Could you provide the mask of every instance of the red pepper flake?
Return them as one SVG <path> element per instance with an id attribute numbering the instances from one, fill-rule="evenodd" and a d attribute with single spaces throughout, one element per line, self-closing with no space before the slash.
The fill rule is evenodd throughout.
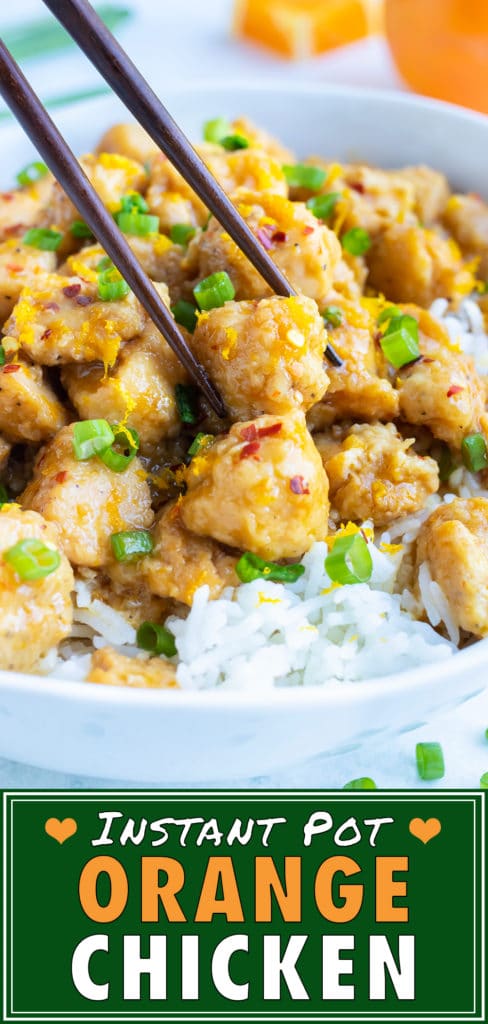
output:
<path id="1" fill-rule="evenodd" d="M 240 431 L 240 435 L 242 439 L 248 442 L 256 440 L 258 433 L 255 425 L 251 424 Z"/>
<path id="2" fill-rule="evenodd" d="M 14 274 L 22 272 L 24 268 L 20 265 L 14 264 L 6 264 L 6 269 L 10 272 Z"/>
<path id="3" fill-rule="evenodd" d="M 452 385 L 447 392 L 447 397 L 449 398 L 465 390 L 465 388 L 461 386 L 457 385 Z"/>
<path id="4" fill-rule="evenodd" d="M 19 222 L 12 225 L 8 226 L 4 229 L 4 233 L 7 237 L 19 235 L 21 231 L 25 230 L 25 224 Z"/>
<path id="5" fill-rule="evenodd" d="M 303 476 L 297 475 L 290 479 L 290 488 L 293 493 L 298 495 L 309 494 L 310 492 L 308 485 L 304 480 Z"/>
<path id="6" fill-rule="evenodd" d="M 435 362 L 436 361 L 432 358 L 421 356 L 420 358 L 424 364 L 431 364 Z"/>
<path id="7" fill-rule="evenodd" d="M 61 484 L 65 482 L 68 476 L 68 472 L 66 471 L 60 471 L 60 472 L 56 474 L 55 478 L 56 482 Z"/>
<path id="8" fill-rule="evenodd" d="M 41 336 L 41 340 L 46 340 L 50 337 L 52 333 L 52 329 L 51 328 L 47 328 L 43 333 Z"/>
<path id="9" fill-rule="evenodd" d="M 76 283 L 69 286 L 64 287 L 62 290 L 64 295 L 68 298 L 74 298 L 80 293 L 81 289 L 81 284 Z"/>
<path id="10" fill-rule="evenodd" d="M 266 250 L 272 249 L 272 244 L 271 239 L 267 231 L 263 228 L 259 228 L 256 233 L 256 236 Z"/>
<path id="11" fill-rule="evenodd" d="M 75 300 L 78 305 L 83 307 L 88 305 L 92 303 L 92 299 L 89 296 L 85 295 L 78 295 Z"/>
<path id="12" fill-rule="evenodd" d="M 314 232 L 315 228 L 312 226 L 307 226 L 303 228 L 303 235 L 309 235 Z"/>
<path id="13" fill-rule="evenodd" d="M 363 184 L 359 182 L 353 182 L 352 184 L 351 182 L 349 187 L 360 194 L 364 194 L 366 190 Z"/>
<path id="14" fill-rule="evenodd" d="M 10 192 L 4 192 L 0 194 L 0 197 L 3 201 L 8 202 L 12 201 L 14 198 L 14 194 Z"/>
<path id="15" fill-rule="evenodd" d="M 271 237 L 271 240 L 276 243 L 283 243 L 287 241 L 287 236 L 285 232 L 281 230 L 277 230 Z"/>
<path id="16" fill-rule="evenodd" d="M 253 440 L 253 442 L 246 444 L 243 448 L 240 453 L 240 459 L 242 460 L 256 455 L 260 448 L 259 442 Z"/>
<path id="17" fill-rule="evenodd" d="M 14 373 L 21 369 L 20 365 L 18 364 L 8 364 L 3 367 L 2 373 L 5 374 Z"/>
<path id="18" fill-rule="evenodd" d="M 274 435 L 280 432 L 282 427 L 282 422 L 278 422 L 265 427 L 259 428 L 257 435 L 260 438 Z"/>
<path id="19" fill-rule="evenodd" d="M 47 302 L 49 303 L 44 303 L 43 309 L 51 311 L 56 312 L 57 312 L 61 309 L 58 303 L 54 302 Z"/>

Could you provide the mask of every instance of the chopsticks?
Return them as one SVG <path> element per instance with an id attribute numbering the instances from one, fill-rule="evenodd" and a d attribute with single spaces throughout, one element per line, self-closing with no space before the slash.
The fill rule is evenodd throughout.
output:
<path id="1" fill-rule="evenodd" d="M 0 39 L 0 92 L 26 133 L 117 268 L 194 381 L 199 385 L 215 412 L 222 418 L 226 413 L 222 399 L 210 380 L 204 368 L 193 355 L 170 312 L 135 257 L 126 239 L 87 178 L 74 155 L 4 44 Z"/>
<path id="2" fill-rule="evenodd" d="M 72 37 L 129 110 L 221 224 L 271 288 L 279 295 L 290 297 L 295 291 L 240 215 L 233 204 L 162 103 L 112 34 L 86 0 L 44 0 L 45 4 Z M 327 345 L 326 354 L 333 365 L 340 366 L 343 362 L 331 346 Z"/>

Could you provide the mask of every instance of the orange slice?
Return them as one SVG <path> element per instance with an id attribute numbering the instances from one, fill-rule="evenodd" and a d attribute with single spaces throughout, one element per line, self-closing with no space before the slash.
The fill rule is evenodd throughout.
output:
<path id="1" fill-rule="evenodd" d="M 380 26 L 381 0 L 236 0 L 234 20 L 234 31 L 239 36 L 261 44 L 288 58 L 303 59 L 352 42 L 378 30 Z"/>

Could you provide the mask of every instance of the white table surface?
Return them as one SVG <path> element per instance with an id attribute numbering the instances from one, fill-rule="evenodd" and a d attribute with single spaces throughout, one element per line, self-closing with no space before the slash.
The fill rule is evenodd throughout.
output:
<path id="1" fill-rule="evenodd" d="M 384 41 L 377 36 L 304 63 L 291 64 L 231 38 L 229 31 L 232 3 L 228 0 L 126 0 L 136 13 L 134 19 L 121 30 L 120 39 L 148 78 L 157 73 L 158 83 L 166 78 L 169 83 L 190 75 L 215 79 L 260 77 L 269 79 L 308 80 L 359 85 L 380 88 L 404 88 L 392 64 Z M 488 741 L 484 735 L 488 725 L 488 688 L 484 693 L 454 710 L 434 718 L 427 726 L 389 741 L 367 755 L 355 752 L 336 758 L 317 759 L 274 776 L 243 781 L 242 785 L 286 787 L 341 787 L 347 780 L 365 775 L 373 777 L 379 787 L 403 788 L 420 786 L 478 788 L 481 774 L 488 771 Z M 43 97 L 97 84 L 98 76 L 83 56 L 71 51 L 67 56 L 28 62 L 29 77 Z M 78 788 L 114 786 L 113 781 L 60 774 L 10 762 L 0 758 L 0 788 Z M 446 763 L 446 776 L 440 783 L 420 783 L 415 766 L 415 745 L 420 740 L 440 741 L 443 745 Z M 46 13 L 40 0 L 19 0 L 8 9 L 2 3 L 1 24 L 20 22 Z M 135 784 L 119 780 L 120 788 L 135 788 Z M 218 779 L 214 785 L 225 786 L 226 780 Z"/>

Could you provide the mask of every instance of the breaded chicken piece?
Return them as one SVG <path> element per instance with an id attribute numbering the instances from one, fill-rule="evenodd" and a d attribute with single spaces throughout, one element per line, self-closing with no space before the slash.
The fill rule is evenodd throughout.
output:
<path id="1" fill-rule="evenodd" d="M 465 256 L 478 259 L 476 275 L 483 280 L 488 279 L 488 204 L 475 194 L 462 195 L 452 195 L 447 203 L 444 213 L 443 222 L 448 231 L 453 235 Z"/>
<path id="2" fill-rule="evenodd" d="M 308 419 L 311 429 L 320 430 L 335 421 L 348 418 L 367 420 L 391 420 L 397 417 L 399 412 L 399 400 L 389 375 L 389 369 L 380 347 L 375 341 L 376 321 L 366 308 L 339 297 L 334 297 L 333 303 L 342 312 L 342 322 L 328 331 L 329 341 L 343 361 L 342 366 L 338 367 L 328 364 L 329 386 L 323 399 L 310 411 Z"/>
<path id="3" fill-rule="evenodd" d="M 35 285 L 23 289 L 4 330 L 17 340 L 19 347 L 35 362 L 49 366 L 67 363 L 101 360 L 110 367 L 115 362 L 121 343 L 141 333 L 146 321 L 146 313 L 131 291 L 122 299 L 108 302 L 99 300 L 96 282 L 52 274 L 39 277 Z"/>
<path id="4" fill-rule="evenodd" d="M 416 543 L 416 569 L 426 562 L 432 577 L 445 593 L 454 622 L 461 628 L 479 637 L 488 635 L 488 500 L 484 498 L 454 499 L 437 508 L 421 526 Z"/>
<path id="5" fill-rule="evenodd" d="M 358 226 L 367 230 L 370 235 L 374 237 L 393 221 L 403 220 L 407 217 L 413 218 L 415 198 L 413 185 L 397 172 L 360 164 L 343 165 L 312 157 L 306 162 L 322 168 L 327 172 L 327 176 L 318 194 L 339 193 L 340 197 L 336 204 L 332 220 L 337 218 L 342 232 Z M 313 194 L 306 189 L 292 189 L 291 196 L 295 199 L 306 199 Z"/>
<path id="6" fill-rule="evenodd" d="M 48 548 L 59 549 L 56 529 L 34 511 L 23 511 L 16 505 L 5 504 L 0 509 L 0 669 L 24 672 L 33 670 L 44 655 L 70 633 L 73 619 L 71 594 L 74 584 L 73 572 L 67 558 L 60 552 L 60 565 L 52 572 L 43 578 L 29 582 L 21 580 L 14 568 L 4 557 L 5 553 L 22 541 L 29 539 L 41 540 Z"/>
<path id="7" fill-rule="evenodd" d="M 459 449 L 465 435 L 482 430 L 488 438 L 488 419 L 485 410 L 485 384 L 477 373 L 472 358 L 460 352 L 451 342 L 446 329 L 426 311 L 413 307 L 406 307 L 405 311 L 419 320 L 419 345 L 422 358 L 398 371 L 398 389 L 401 415 L 408 423 L 428 427 L 436 438 L 446 442 L 454 448 Z"/>
<path id="8" fill-rule="evenodd" d="M 138 432 L 142 447 L 155 444 L 162 438 L 177 434 L 181 425 L 175 398 L 175 384 L 187 382 L 187 373 L 155 326 L 150 321 L 143 332 L 136 338 L 124 345 L 112 370 L 107 373 L 102 363 L 91 364 L 73 364 L 63 368 L 62 381 L 74 406 L 82 419 L 105 419 L 112 423 L 124 422 Z"/>
<path id="9" fill-rule="evenodd" d="M 108 210 L 113 213 L 119 209 L 121 197 L 131 192 L 143 190 L 147 184 L 148 176 L 142 164 L 138 161 L 121 154 L 109 152 L 100 152 L 96 154 L 86 154 L 79 159 L 80 166 Z M 68 232 L 74 220 L 80 219 L 80 215 L 58 182 L 53 187 L 51 198 L 44 213 L 43 225 L 50 228 L 54 227 L 67 236 L 68 249 L 77 248 L 79 243 Z"/>
<path id="10" fill-rule="evenodd" d="M 212 600 L 218 597 L 227 586 L 236 586 L 239 582 L 235 572 L 237 557 L 230 554 L 212 539 L 198 536 L 185 528 L 180 517 L 180 502 L 166 505 L 155 525 L 153 532 L 154 546 L 153 552 L 140 564 L 143 578 L 152 593 L 165 598 L 169 598 L 190 606 L 197 588 L 207 584 Z"/>
<path id="11" fill-rule="evenodd" d="M 314 434 L 314 440 L 321 455 L 329 481 L 329 495 L 332 508 L 338 512 L 341 520 L 364 521 L 371 518 L 375 525 L 382 526 L 400 517 L 412 514 L 423 507 L 428 496 L 438 490 L 439 484 L 438 466 L 434 459 L 417 455 L 411 448 L 413 440 L 404 440 L 392 424 L 357 424 L 346 430 L 338 430 L 330 435 Z"/>
<path id="12" fill-rule="evenodd" d="M 186 260 L 186 251 L 181 245 L 174 245 L 166 235 L 158 233 L 151 233 L 145 236 L 126 235 L 126 240 L 142 267 L 153 282 L 164 283 L 171 287 L 181 285 L 187 272 L 184 264 Z M 68 257 L 60 267 L 58 273 L 62 275 L 77 276 L 86 281 L 96 283 L 98 277 L 96 269 L 106 254 L 101 246 L 95 244 L 86 247 Z M 157 288 L 167 306 L 170 302 L 169 290 Z"/>
<path id="13" fill-rule="evenodd" d="M 191 343 L 194 352 L 220 391 L 232 419 L 245 419 L 267 413 L 282 413 L 297 408 L 307 410 L 323 396 L 329 381 L 323 362 L 327 339 L 323 321 L 313 300 L 301 296 L 288 298 L 275 296 L 259 301 L 228 302 L 223 306 L 201 315 Z"/>
<path id="14" fill-rule="evenodd" d="M 250 228 L 295 289 L 308 297 L 319 300 L 332 289 L 336 269 L 341 260 L 341 247 L 334 233 L 321 223 L 303 203 L 294 203 L 281 196 L 241 191 L 232 197 Z M 273 293 L 270 288 L 213 216 L 206 230 L 190 246 L 190 253 L 198 245 L 199 265 L 198 277 L 203 278 L 219 270 L 226 270 L 234 286 L 237 300 L 266 297 Z"/>
<path id="15" fill-rule="evenodd" d="M 33 477 L 22 496 L 22 506 L 39 512 L 50 522 L 55 524 L 60 547 L 74 565 L 96 568 L 107 565 L 111 559 L 110 535 L 121 531 L 150 528 L 153 520 L 149 487 L 139 459 L 135 458 L 124 472 L 119 473 L 111 470 L 97 457 L 82 461 L 76 459 L 73 449 L 73 424 L 62 429 L 41 452 L 35 464 Z"/>
<path id="16" fill-rule="evenodd" d="M 394 302 L 412 302 L 427 309 L 437 297 L 446 297 L 455 302 L 459 302 L 474 288 L 475 280 L 472 269 L 464 262 L 457 244 L 451 239 L 447 239 L 430 229 L 405 223 L 392 223 L 375 241 L 365 256 L 369 269 L 368 284 Z"/>
<path id="17" fill-rule="evenodd" d="M 68 419 L 66 410 L 44 377 L 42 368 L 19 361 L 0 368 L 0 429 L 8 440 L 13 443 L 45 441 L 50 438 L 67 423 Z"/>
<path id="18" fill-rule="evenodd" d="M 86 681 L 92 683 L 142 688 L 174 688 L 178 686 L 175 667 L 170 663 L 158 657 L 143 659 L 139 657 L 130 657 L 120 654 L 110 647 L 106 647 L 94 652 L 91 659 L 90 669 Z"/>
<path id="19" fill-rule="evenodd" d="M 428 226 L 439 220 L 448 200 L 450 192 L 448 181 L 443 173 L 424 165 L 418 165 L 409 167 L 393 172 L 395 176 L 410 184 L 413 188 L 414 204 L 414 212 L 422 224 Z"/>
<path id="20" fill-rule="evenodd" d="M 300 557 L 317 540 L 323 540 L 327 533 L 328 513 L 328 482 L 319 454 L 307 430 L 303 413 L 294 411 L 280 417 L 266 416 L 233 426 L 228 435 L 219 438 L 202 455 L 193 459 L 185 475 L 187 491 L 180 500 L 180 516 L 187 529 L 237 548 L 251 551 L 267 559 Z"/>
<path id="21" fill-rule="evenodd" d="M 229 152 L 218 144 L 204 143 L 195 148 L 225 191 L 230 195 L 240 188 L 257 192 L 267 192 L 287 196 L 287 184 L 280 162 L 260 148 L 250 148 Z M 178 222 L 203 227 L 208 219 L 208 209 L 163 154 L 159 154 L 152 163 L 150 181 L 146 196 L 151 212 L 160 216 L 160 229 L 165 232 Z"/>
<path id="22" fill-rule="evenodd" d="M 51 251 L 43 251 L 32 246 L 24 245 L 19 239 L 11 238 L 0 243 L 0 326 L 4 323 L 14 307 L 24 286 L 29 285 L 35 286 L 37 277 L 41 274 L 53 272 L 56 267 L 56 254 Z"/>
<path id="23" fill-rule="evenodd" d="M 135 122 L 119 123 L 112 126 L 103 134 L 94 153 L 117 154 L 127 157 L 131 160 L 144 164 L 151 161 L 159 151 L 158 147 L 141 125 Z"/>
<path id="24" fill-rule="evenodd" d="M 22 188 L 0 193 L 0 241 L 12 238 L 21 238 L 30 228 L 41 225 L 43 221 L 45 209 L 50 199 L 54 186 L 54 177 L 48 173 L 32 184 Z"/>
<path id="25" fill-rule="evenodd" d="M 231 133 L 241 135 L 249 141 L 251 148 L 257 148 L 265 152 L 275 159 L 281 164 L 293 164 L 296 158 L 293 152 L 283 145 L 281 141 L 277 139 L 266 131 L 257 126 L 246 117 L 239 117 L 231 122 Z"/>

